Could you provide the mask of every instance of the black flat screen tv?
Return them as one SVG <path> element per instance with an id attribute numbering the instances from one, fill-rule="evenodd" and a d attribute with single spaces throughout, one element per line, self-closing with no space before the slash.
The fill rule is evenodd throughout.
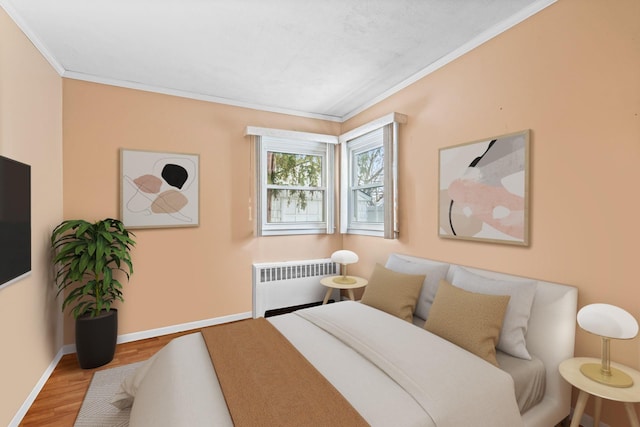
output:
<path id="1" fill-rule="evenodd" d="M 0 289 L 25 275 L 31 271 L 31 187 L 30 166 L 5 157 L 0 156 Z"/>

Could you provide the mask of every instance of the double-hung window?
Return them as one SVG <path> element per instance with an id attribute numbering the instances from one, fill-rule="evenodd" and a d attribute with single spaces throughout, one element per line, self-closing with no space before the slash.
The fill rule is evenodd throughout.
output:
<path id="1" fill-rule="evenodd" d="M 398 236 L 397 211 L 397 144 L 399 124 L 406 122 L 406 115 L 392 113 L 338 136 L 248 126 L 245 133 L 253 137 L 255 143 L 256 189 L 255 193 L 257 216 L 256 234 L 260 236 L 302 234 L 332 234 L 334 230 L 334 205 L 335 145 L 340 144 L 340 233 L 372 235 L 392 239 Z"/>
<path id="2" fill-rule="evenodd" d="M 341 151 L 341 233 L 379 236 L 390 239 L 397 238 L 398 231 L 397 216 L 397 146 L 398 124 L 406 121 L 406 116 L 394 113 L 356 129 L 340 137 Z"/>
<path id="3" fill-rule="evenodd" d="M 334 223 L 334 145 L 329 143 L 261 135 L 256 137 L 257 187 L 258 235 L 310 234 L 333 233 Z"/>

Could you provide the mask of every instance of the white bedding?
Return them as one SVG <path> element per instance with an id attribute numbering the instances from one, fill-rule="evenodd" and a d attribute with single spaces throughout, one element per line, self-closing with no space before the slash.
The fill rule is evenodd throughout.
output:
<path id="1" fill-rule="evenodd" d="M 516 427 L 522 425 L 510 376 L 487 362 L 424 330 L 380 311 L 356 302 L 346 301 L 270 318 L 272 323 L 350 402 L 355 409 L 373 426 L 397 426 L 456 427 L 463 425 Z M 131 414 L 130 427 L 231 425 L 223 398 L 203 340 L 194 335 L 176 339 L 155 358 L 137 392 Z"/>
<path id="2" fill-rule="evenodd" d="M 546 379 L 545 394 L 542 401 L 520 415 L 514 392 L 513 379 L 503 371 L 423 329 L 362 304 L 347 301 L 268 318 L 318 370 L 347 398 L 355 409 L 372 425 L 389 426 L 509 426 L 546 427 L 556 424 L 569 414 L 570 386 L 560 378 L 557 368 L 561 361 L 573 355 L 577 290 L 571 287 L 539 281 L 526 336 L 528 350 L 545 364 Z M 131 413 L 130 427 L 183 427 L 232 425 L 202 334 L 197 333 L 175 339 L 162 350 L 154 358 L 137 390 Z M 477 273 L 500 279 L 516 277 L 473 269 Z M 418 258 L 402 256 L 407 262 L 421 262 Z M 435 261 L 426 261 L 431 265 L 442 264 Z"/>
<path id="3" fill-rule="evenodd" d="M 513 378 L 515 391 L 516 400 L 521 414 L 523 414 L 536 405 L 544 398 L 546 387 L 546 370 L 543 361 L 534 355 L 531 360 L 520 359 L 497 350 L 496 356 L 500 369 L 506 372 Z M 414 316 L 413 323 L 416 327 L 423 328 L 425 323 L 424 319 Z"/>
<path id="4" fill-rule="evenodd" d="M 130 426 L 169 427 L 197 427 L 201 426 L 232 427 L 233 425 L 202 335 L 198 332 L 180 337 L 173 340 L 157 353 L 156 357 L 150 360 L 151 364 L 135 393 L 130 419 Z"/>
<path id="5" fill-rule="evenodd" d="M 403 390 L 401 400 L 414 400 L 424 411 L 421 417 L 408 419 L 404 411 L 397 409 L 395 404 L 387 402 L 385 410 L 394 412 L 392 425 L 410 426 L 417 425 L 445 427 L 450 426 L 509 426 L 514 427 L 523 425 L 515 398 L 513 380 L 509 375 L 489 363 L 437 336 L 393 316 L 359 303 L 346 301 L 339 304 L 303 310 L 291 315 L 303 318 L 338 339 L 341 345 L 345 344 L 357 353 L 360 359 L 353 362 L 354 366 L 361 363 L 373 365 Z M 381 411 L 368 395 L 386 396 L 386 387 L 375 388 L 355 394 L 349 401 L 371 425 L 389 425 L 381 422 L 373 411 Z M 351 387 L 360 380 L 356 376 L 346 377 L 330 379 L 339 391 Z M 287 321 L 283 318 L 272 321 L 276 326 Z M 288 337 L 290 340 L 302 337 Z"/>

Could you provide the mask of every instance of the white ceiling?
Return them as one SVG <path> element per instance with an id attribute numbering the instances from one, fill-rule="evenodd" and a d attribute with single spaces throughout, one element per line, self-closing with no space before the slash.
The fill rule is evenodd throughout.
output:
<path id="1" fill-rule="evenodd" d="M 554 0 L 1 0 L 0 4 L 62 76 L 266 110 L 341 121 L 350 117 L 551 4 Z"/>

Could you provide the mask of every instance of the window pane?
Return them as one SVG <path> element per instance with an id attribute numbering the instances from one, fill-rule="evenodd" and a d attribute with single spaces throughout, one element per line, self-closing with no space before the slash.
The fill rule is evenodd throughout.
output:
<path id="1" fill-rule="evenodd" d="M 384 156 L 383 148 L 382 146 L 354 155 L 354 186 L 362 186 L 370 184 L 382 184 L 384 180 L 384 174 L 383 170 Z"/>
<path id="2" fill-rule="evenodd" d="M 324 222 L 324 191 L 320 190 L 295 190 L 267 189 L 267 223 L 279 223 Z"/>
<path id="3" fill-rule="evenodd" d="M 380 186 L 356 190 L 353 191 L 354 199 L 354 216 L 356 222 L 381 223 L 384 223 L 384 190 L 383 186 Z"/>
<path id="4" fill-rule="evenodd" d="M 274 152 L 267 152 L 267 183 L 274 185 L 299 186 L 317 187 L 321 186 L 322 178 L 322 156 Z"/>

